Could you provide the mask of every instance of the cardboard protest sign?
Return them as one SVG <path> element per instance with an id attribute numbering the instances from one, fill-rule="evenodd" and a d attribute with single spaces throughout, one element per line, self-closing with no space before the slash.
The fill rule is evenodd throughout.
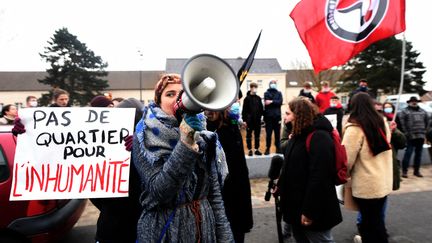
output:
<path id="1" fill-rule="evenodd" d="M 133 132 L 135 109 L 131 108 L 89 108 L 28 108 L 20 110 L 20 118 L 25 127 L 26 132 L 18 136 L 14 162 L 13 177 L 10 200 L 70 199 L 79 198 L 128 197 L 130 158 L 130 152 L 125 150 L 124 139 Z"/>
<path id="2" fill-rule="evenodd" d="M 328 115 L 324 115 L 330 122 L 332 124 L 333 128 L 337 128 L 337 115 L 335 114 L 332 114 Z"/>

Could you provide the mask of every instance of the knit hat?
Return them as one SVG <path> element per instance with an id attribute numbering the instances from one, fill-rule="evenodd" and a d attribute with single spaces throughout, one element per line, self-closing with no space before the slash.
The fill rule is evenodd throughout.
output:
<path id="1" fill-rule="evenodd" d="M 113 102 L 111 100 L 104 96 L 100 95 L 93 98 L 90 103 L 91 107 L 108 107 L 109 105 L 113 105 Z"/>

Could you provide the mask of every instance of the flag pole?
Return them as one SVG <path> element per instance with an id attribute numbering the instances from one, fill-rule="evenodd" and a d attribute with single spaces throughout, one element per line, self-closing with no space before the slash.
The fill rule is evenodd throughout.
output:
<path id="1" fill-rule="evenodd" d="M 401 74 L 399 90 L 398 97 L 394 113 L 393 121 L 395 121 L 399 107 L 400 102 L 400 98 L 403 90 L 404 78 L 405 60 L 406 45 L 405 32 L 403 32 L 402 47 L 402 51 L 401 70 Z"/>

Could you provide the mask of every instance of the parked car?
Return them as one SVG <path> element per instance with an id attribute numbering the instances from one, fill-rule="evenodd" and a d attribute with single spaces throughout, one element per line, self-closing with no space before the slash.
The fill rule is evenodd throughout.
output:
<path id="1" fill-rule="evenodd" d="M 73 227 L 80 217 L 83 212 L 86 205 L 86 200 L 70 199 L 72 200 L 38 200 L 16 201 L 9 201 L 9 197 L 12 183 L 13 167 L 16 143 L 16 139 L 11 132 L 12 126 L 0 126 L 0 242 L 31 242 L 35 243 L 48 242 L 56 242 L 62 239 L 65 234 Z"/>

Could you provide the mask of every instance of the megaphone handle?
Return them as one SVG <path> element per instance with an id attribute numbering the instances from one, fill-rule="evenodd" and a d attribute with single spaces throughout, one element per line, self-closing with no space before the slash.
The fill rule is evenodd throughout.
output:
<path id="1" fill-rule="evenodd" d="M 182 95 L 184 91 L 182 90 L 181 90 L 178 95 L 176 101 L 173 106 L 173 113 L 177 119 L 179 123 L 181 122 L 183 115 L 185 112 L 186 111 L 182 101 Z"/>

